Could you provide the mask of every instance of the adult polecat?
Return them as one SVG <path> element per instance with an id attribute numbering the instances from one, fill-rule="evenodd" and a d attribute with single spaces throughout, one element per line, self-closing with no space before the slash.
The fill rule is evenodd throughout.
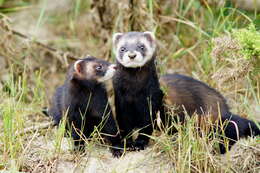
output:
<path id="1" fill-rule="evenodd" d="M 134 149 L 140 150 L 145 148 L 149 141 L 149 137 L 148 136 L 152 134 L 153 130 L 152 124 L 156 117 L 156 114 L 162 106 L 162 102 L 163 94 L 160 88 L 155 66 L 156 50 L 156 44 L 154 35 L 150 32 L 129 32 L 125 33 L 116 33 L 113 37 L 113 42 L 114 52 L 116 56 L 117 65 L 118 69 L 113 78 L 113 82 L 115 97 L 115 102 L 116 116 L 120 130 L 121 136 L 124 137 L 128 136 L 136 128 L 140 129 L 139 134 L 136 140 L 132 143 L 132 137 L 127 138 L 127 144 L 131 144 Z"/>
<path id="2" fill-rule="evenodd" d="M 191 116 L 195 113 L 199 116 L 200 124 L 203 125 L 203 121 L 208 120 L 214 124 L 220 123 L 220 120 L 224 125 L 224 135 L 229 139 L 229 145 L 228 149 L 240 138 L 249 136 L 260 135 L 260 130 L 254 122 L 231 113 L 224 97 L 217 91 L 204 83 L 194 79 L 193 78 L 178 74 L 166 74 L 160 78 L 160 83 L 162 87 L 166 89 L 166 94 L 164 99 L 166 104 L 175 106 L 174 114 L 178 114 L 178 120 L 184 121 L 186 113 Z M 220 151 L 222 154 L 226 152 L 227 148 L 222 144 L 220 144 Z M 218 134 L 222 134 L 221 128 L 217 128 L 220 130 Z"/>
<path id="3" fill-rule="evenodd" d="M 67 129 L 71 129 L 71 135 L 74 140 L 75 147 L 82 150 L 84 146 L 84 141 L 82 137 L 89 138 L 95 127 L 100 127 L 101 132 L 106 134 L 106 138 L 111 142 L 113 147 L 111 149 L 113 155 L 117 157 L 121 155 L 121 150 L 116 148 L 120 145 L 120 136 L 111 112 L 111 109 L 108 103 L 107 93 L 103 82 L 109 79 L 114 75 L 116 66 L 105 61 L 89 56 L 90 57 L 76 61 L 69 69 L 66 81 L 62 86 L 58 87 L 53 98 L 52 105 L 47 114 L 51 116 L 56 124 L 59 124 L 62 118 L 67 115 L 68 124 Z"/>

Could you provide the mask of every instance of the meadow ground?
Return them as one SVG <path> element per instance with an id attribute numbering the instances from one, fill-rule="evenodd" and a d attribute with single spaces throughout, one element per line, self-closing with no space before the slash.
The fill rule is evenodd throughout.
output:
<path id="1" fill-rule="evenodd" d="M 87 142 L 85 154 L 74 153 L 72 149 L 72 141 L 64 136 L 64 126 L 57 128 L 50 126 L 50 119 L 41 113 L 42 108 L 48 105 L 54 89 L 63 82 L 68 64 L 73 62 L 72 57 L 80 58 L 88 54 L 114 62 L 114 57 L 112 53 L 111 40 L 113 32 L 126 32 L 132 30 L 144 31 L 149 30 L 155 32 L 158 42 L 159 49 L 157 63 L 159 75 L 176 72 L 188 75 L 207 83 L 221 92 L 226 97 L 232 112 L 260 122 L 260 16 L 257 7 L 248 11 L 236 7 L 233 1 L 218 1 L 178 0 L 174 1 L 154 0 L 99 0 L 95 1 L 87 0 L 41 0 L 37 1 L 27 0 L 0 0 L 0 167 L 0 171 L 21 172 L 129 172 L 203 172 L 241 172 L 245 173 L 260 172 L 260 138 L 241 139 L 226 155 L 218 155 L 217 144 L 218 139 L 210 134 L 196 131 L 196 118 L 189 119 L 186 124 L 178 127 L 178 133 L 172 136 L 156 131 L 151 137 L 151 142 L 146 150 L 138 152 L 125 152 L 121 158 L 113 158 L 107 146 L 99 138 L 98 134 L 94 134 L 93 139 Z"/>

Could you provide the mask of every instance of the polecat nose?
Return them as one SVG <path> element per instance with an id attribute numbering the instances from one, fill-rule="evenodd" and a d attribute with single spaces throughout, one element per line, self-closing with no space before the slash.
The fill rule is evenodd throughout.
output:
<path id="1" fill-rule="evenodd" d="M 130 59 L 134 59 L 136 57 L 136 53 L 132 52 L 131 51 L 128 55 L 128 56 Z"/>

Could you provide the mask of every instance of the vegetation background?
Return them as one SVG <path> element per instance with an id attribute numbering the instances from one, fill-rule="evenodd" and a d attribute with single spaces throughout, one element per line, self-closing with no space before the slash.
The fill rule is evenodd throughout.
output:
<path id="1" fill-rule="evenodd" d="M 185 126 L 179 126 L 179 133 L 174 136 L 175 141 L 165 133 L 155 133 L 151 138 L 151 144 L 146 150 L 138 152 L 128 152 L 120 159 L 113 158 L 107 147 L 100 141 L 99 136 L 95 134 L 92 140 L 87 143 L 85 155 L 80 155 L 73 152 L 70 138 L 63 137 L 64 127 L 54 128 L 49 125 L 50 120 L 41 113 L 42 107 L 48 105 L 55 88 L 63 82 L 68 64 L 73 62 L 73 57 L 80 58 L 88 54 L 114 62 L 111 39 L 114 32 L 141 31 L 154 31 L 158 40 L 159 51 L 157 61 L 159 75 L 176 72 L 188 75 L 205 82 L 218 90 L 226 97 L 233 112 L 253 120 L 260 120 L 260 0 L 254 0 L 152 0 L 37 0 L 0 0 L 0 167 L 0 171 L 21 172 L 145 172 L 239 172 L 260 172 L 260 138 L 241 140 L 226 155 L 221 155 L 216 152 L 216 144 L 217 138 L 211 138 L 206 134 L 199 134 L 195 129 L 194 118 L 187 122 Z"/>

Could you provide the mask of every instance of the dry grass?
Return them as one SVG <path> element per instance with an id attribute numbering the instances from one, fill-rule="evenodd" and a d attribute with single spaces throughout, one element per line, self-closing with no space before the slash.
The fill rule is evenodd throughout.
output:
<path id="1" fill-rule="evenodd" d="M 173 136 L 157 132 L 151 137 L 151 143 L 146 150 L 139 152 L 128 152 L 120 159 L 113 158 L 107 147 L 102 145 L 94 139 L 88 142 L 84 156 L 73 152 L 71 140 L 62 136 L 63 129 L 50 127 L 40 128 L 51 120 L 41 114 L 41 108 L 47 105 L 56 86 L 62 83 L 67 65 L 71 61 L 67 60 L 58 53 L 50 51 L 35 44 L 35 40 L 39 41 L 64 52 L 70 52 L 77 57 L 89 54 L 108 60 L 115 61 L 111 50 L 111 37 L 114 32 L 123 32 L 133 30 L 150 30 L 155 31 L 158 41 L 159 49 L 157 62 L 159 73 L 172 72 L 179 72 L 190 75 L 205 82 L 221 91 L 227 98 L 234 111 L 246 117 L 259 119 L 260 87 L 259 74 L 253 74 L 255 66 L 254 61 L 247 61 L 240 52 L 241 47 L 231 34 L 233 29 L 247 26 L 256 16 L 252 13 L 245 14 L 238 10 L 232 8 L 228 10 L 225 1 L 198 1 L 178 0 L 174 1 L 134 0 L 110 1 L 104 0 L 90 1 L 77 0 L 73 1 L 62 0 L 42 0 L 38 2 L 30 1 L 17 11 L 0 16 L 0 128 L 4 129 L 0 133 L 0 170 L 32 172 L 193 172 L 260 172 L 260 154 L 259 138 L 244 140 L 239 141 L 230 152 L 222 156 L 217 153 L 217 138 L 210 139 L 208 135 L 197 132 L 193 120 L 189 121 L 185 126 L 179 126 L 179 133 Z M 20 38 L 5 29 L 6 27 L 17 30 L 29 36 L 31 40 Z M 7 6 L 17 5 L 18 1 L 8 1 Z M 24 129 L 34 127 L 31 133 L 24 133 Z"/>

